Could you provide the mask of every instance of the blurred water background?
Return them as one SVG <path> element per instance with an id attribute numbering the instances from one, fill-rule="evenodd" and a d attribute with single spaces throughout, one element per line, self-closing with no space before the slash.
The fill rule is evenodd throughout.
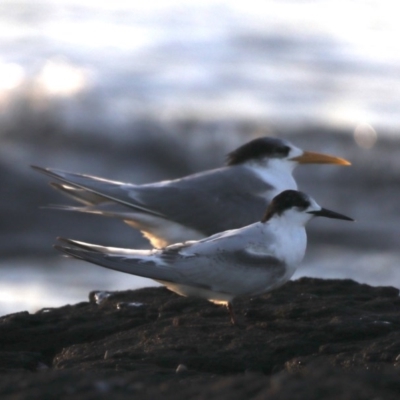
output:
<path id="1" fill-rule="evenodd" d="M 150 281 L 102 269 L 90 264 L 61 258 L 51 247 L 57 236 L 122 247 L 149 247 L 141 235 L 118 221 L 94 216 L 78 215 L 39 208 L 50 203 L 69 203 L 47 185 L 47 179 L 28 168 L 31 164 L 54 167 L 134 183 L 142 183 L 178 177 L 222 164 L 226 153 L 250 139 L 264 135 L 285 137 L 304 149 L 336 154 L 352 161 L 353 167 L 317 166 L 299 167 L 295 173 L 300 188 L 314 196 L 320 204 L 358 219 L 354 224 L 328 220 L 315 220 L 309 224 L 309 243 L 306 257 L 295 276 L 309 276 L 349 278 L 375 285 L 392 285 L 400 288 L 399 247 L 400 151 L 400 27 L 394 1 L 290 1 L 167 0 L 162 2 L 67 0 L 28 1 L 2 0 L 0 7 L 0 314 L 57 306 L 86 300 L 89 291 L 96 289 L 118 290 L 155 284 Z"/>

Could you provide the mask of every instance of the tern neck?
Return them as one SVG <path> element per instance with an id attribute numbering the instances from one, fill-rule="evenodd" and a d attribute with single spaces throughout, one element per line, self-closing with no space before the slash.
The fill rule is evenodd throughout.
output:
<path id="1" fill-rule="evenodd" d="M 297 265 L 303 258 L 305 253 L 307 242 L 307 237 L 304 224 L 300 221 L 294 221 L 291 219 L 284 216 L 278 217 L 273 216 L 265 225 L 268 226 L 268 230 L 273 232 L 276 238 L 276 241 L 274 246 L 274 250 L 277 256 L 284 260 L 289 265 Z"/>
<path id="2" fill-rule="evenodd" d="M 251 162 L 246 165 L 251 170 L 262 180 L 272 186 L 273 190 L 271 194 L 273 197 L 282 191 L 288 189 L 297 190 L 297 185 L 292 175 L 292 173 L 297 164 L 296 162 L 279 159 L 271 159 L 269 160 L 264 160 L 257 162 Z"/>

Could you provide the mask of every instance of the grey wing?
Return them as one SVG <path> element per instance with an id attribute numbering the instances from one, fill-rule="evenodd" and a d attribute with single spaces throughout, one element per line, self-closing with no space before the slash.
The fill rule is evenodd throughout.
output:
<path id="1" fill-rule="evenodd" d="M 141 187 L 131 184 L 127 184 L 120 182 L 108 180 L 93 176 L 68 172 L 60 170 L 40 167 L 36 166 L 32 166 L 32 168 L 42 173 L 67 184 L 68 185 L 59 185 L 52 183 L 52 186 L 68 195 L 85 204 L 89 203 L 94 205 L 104 203 L 100 200 L 104 199 L 104 202 L 114 201 L 127 207 L 134 211 L 147 213 L 163 217 L 160 214 L 141 205 L 132 198 L 131 194 L 136 188 Z M 76 189 L 84 189 L 83 191 Z M 85 191 L 89 192 L 87 195 Z"/>
<path id="2" fill-rule="evenodd" d="M 128 222 L 128 221 L 132 220 L 133 215 L 131 209 L 124 205 L 107 199 L 104 202 L 98 203 L 94 205 L 82 206 L 73 206 L 52 204 L 44 208 L 48 208 L 57 210 L 66 211 L 80 212 L 88 214 L 97 214 L 110 217 L 115 217 Z"/>
<path id="3" fill-rule="evenodd" d="M 268 195 L 271 191 L 272 187 L 253 174 L 250 170 L 242 166 L 234 166 L 217 169 L 189 176 L 181 179 L 145 185 L 139 185 L 125 184 L 85 175 L 75 174 L 57 170 L 33 167 L 37 170 L 72 186 L 84 189 L 90 192 L 121 204 L 136 212 L 146 213 L 167 219 L 201 232 L 206 236 L 229 229 L 238 228 L 260 220 L 270 199 Z"/>
<path id="4" fill-rule="evenodd" d="M 144 185 L 139 187 L 132 193 L 137 201 L 149 209 L 154 210 L 168 219 L 201 232 L 206 236 L 229 229 L 239 228 L 260 220 L 270 200 L 267 194 L 272 188 L 244 166 L 222 168 L 205 173 L 198 174 L 181 180 L 171 181 L 164 186 L 150 185 Z"/>
<path id="5" fill-rule="evenodd" d="M 279 286 L 287 281 L 286 277 L 287 275 L 287 268 L 284 261 L 272 255 L 262 255 L 250 252 L 244 249 L 237 252 L 233 255 L 237 261 L 242 265 L 245 273 L 243 280 L 249 282 L 249 286 L 252 286 L 252 289 L 248 291 L 244 290 L 240 295 L 253 295 L 253 296 L 267 292 Z"/>
<path id="6" fill-rule="evenodd" d="M 230 252 L 222 253 L 208 257 L 198 256 L 186 262 L 184 268 L 179 268 L 182 275 L 181 283 L 208 289 L 215 292 L 232 294 L 236 296 L 256 295 L 264 293 L 286 282 L 286 270 L 285 263 L 281 260 L 271 255 L 259 254 L 254 253 L 245 249 L 241 249 L 234 252 Z M 176 266 L 179 267 L 179 260 Z"/>
<path id="7" fill-rule="evenodd" d="M 111 248 L 91 244 L 63 238 L 58 238 L 59 243 L 54 247 L 61 252 L 69 256 L 101 266 L 110 269 L 160 281 L 180 284 L 184 284 L 196 287 L 208 288 L 210 283 L 209 279 L 213 280 L 213 276 L 219 279 L 219 270 L 211 271 L 211 276 L 206 262 L 204 265 L 204 258 L 194 254 L 190 256 L 180 254 L 181 249 L 192 246 L 189 244 L 180 244 L 172 245 L 163 250 L 147 250 L 141 251 L 125 249 Z M 201 268 L 206 264 L 206 268 Z"/>
<path id="8" fill-rule="evenodd" d="M 105 197 L 89 191 L 85 189 L 74 186 L 56 182 L 51 182 L 50 184 L 53 188 L 66 195 L 74 200 L 87 206 L 99 205 L 106 203 L 110 203 L 110 199 L 106 198 Z"/>
<path id="9" fill-rule="evenodd" d="M 271 255 L 256 253 L 250 250 L 244 249 L 229 250 L 229 246 L 215 247 L 218 239 L 213 242 L 208 254 L 196 254 L 197 242 L 173 245 L 163 250 L 143 251 L 109 248 L 66 239 L 59 239 L 63 245 L 55 246 L 57 250 L 76 258 L 83 260 L 111 269 L 164 282 L 169 282 L 208 289 L 214 292 L 225 293 L 236 296 L 261 294 L 285 282 L 285 267 L 284 263 Z M 222 242 L 226 242 L 226 238 L 221 238 Z M 207 245 L 203 241 L 200 246 Z"/>
<path id="10" fill-rule="evenodd" d="M 202 240 L 169 246 L 162 252 L 167 256 L 166 261 L 171 263 L 184 275 L 186 284 L 205 288 L 218 292 L 233 293 L 237 295 L 254 295 L 265 292 L 287 281 L 287 269 L 284 261 L 274 256 L 269 249 L 269 244 L 274 242 L 274 237 L 272 233 L 264 231 L 260 222 L 240 229 L 223 232 Z"/>
<path id="11" fill-rule="evenodd" d="M 140 251 L 126 249 L 110 248 L 105 247 L 63 238 L 57 238 L 60 243 L 53 247 L 66 255 L 110 269 L 151 279 L 176 282 L 180 282 L 181 278 L 179 271 L 165 263 L 157 261 L 157 258 L 151 258 L 153 252 L 158 255 L 159 251 L 155 250 L 148 250 Z"/>

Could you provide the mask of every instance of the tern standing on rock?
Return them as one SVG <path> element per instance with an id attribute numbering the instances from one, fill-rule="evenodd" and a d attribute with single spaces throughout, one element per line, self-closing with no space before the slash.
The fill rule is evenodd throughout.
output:
<path id="1" fill-rule="evenodd" d="M 73 240 L 60 238 L 61 245 L 55 245 L 56 249 L 70 256 L 90 262 L 111 269 L 155 280 L 180 295 L 204 298 L 214 303 L 226 305 L 230 311 L 232 324 L 236 322 L 231 302 L 238 296 L 257 296 L 281 286 L 289 280 L 304 257 L 307 241 L 305 224 L 315 216 L 321 216 L 352 221 L 352 219 L 338 213 L 322 208 L 309 195 L 293 190 L 286 190 L 273 199 L 261 221 L 241 228 L 222 232 L 201 240 L 174 244 L 163 249 L 145 250 L 136 250 L 105 247 Z"/>
<path id="2" fill-rule="evenodd" d="M 348 161 L 334 156 L 304 151 L 285 140 L 268 137 L 263 137 L 248 142 L 228 155 L 226 167 L 206 171 L 173 180 L 141 185 L 122 183 L 86 175 L 71 173 L 49 168 L 32 167 L 62 183 L 52 183 L 52 186 L 85 205 L 81 207 L 59 206 L 54 208 L 91 213 L 120 218 L 133 227 L 140 230 L 155 248 L 162 248 L 170 244 L 190 240 L 198 240 L 229 229 L 241 228 L 257 221 L 273 198 L 283 190 L 298 189 L 292 173 L 297 164 L 316 163 L 351 165 Z"/>

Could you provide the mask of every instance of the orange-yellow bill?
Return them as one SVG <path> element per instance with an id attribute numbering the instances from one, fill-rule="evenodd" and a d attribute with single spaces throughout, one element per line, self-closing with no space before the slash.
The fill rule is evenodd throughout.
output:
<path id="1" fill-rule="evenodd" d="M 330 164 L 335 164 L 340 165 L 347 166 L 351 165 L 351 163 L 345 159 L 333 156 L 320 153 L 311 152 L 305 151 L 301 156 L 295 157 L 290 160 L 292 160 L 302 164 L 303 163 L 307 163 Z"/>

